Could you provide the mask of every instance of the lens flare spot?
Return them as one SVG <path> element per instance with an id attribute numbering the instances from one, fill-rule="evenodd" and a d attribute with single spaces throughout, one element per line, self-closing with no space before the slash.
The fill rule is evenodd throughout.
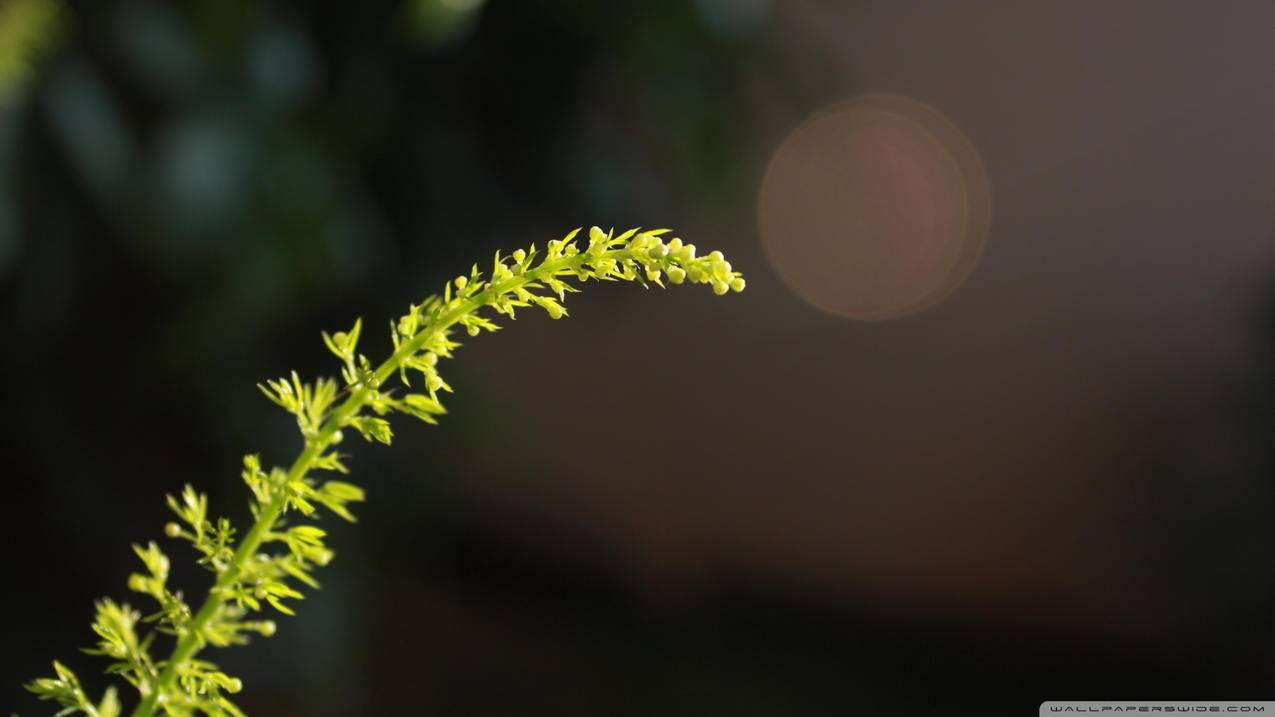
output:
<path id="1" fill-rule="evenodd" d="M 791 290 L 814 307 L 854 320 L 879 321 L 913 314 L 943 301 L 967 279 L 982 253 L 991 216 L 991 196 L 985 169 L 975 147 L 947 118 L 926 105 L 903 97 L 872 95 L 837 104 L 815 115 L 790 134 L 773 156 L 763 182 L 759 203 L 759 225 L 764 249 L 773 267 Z"/>

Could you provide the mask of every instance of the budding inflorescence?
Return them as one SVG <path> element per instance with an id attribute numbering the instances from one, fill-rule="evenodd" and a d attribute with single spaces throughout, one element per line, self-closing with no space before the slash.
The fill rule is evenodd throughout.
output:
<path id="1" fill-rule="evenodd" d="M 273 621 L 248 618 L 267 607 L 290 616 L 302 586 L 318 588 L 313 572 L 333 559 L 323 529 L 302 520 L 317 518 L 320 508 L 353 522 L 350 505 L 364 500 L 364 490 L 347 482 L 320 477 L 324 473 L 349 473 L 338 447 L 347 428 L 369 441 L 390 444 L 394 436 L 388 416 L 402 413 L 433 425 L 445 412 L 441 395 L 453 391 L 439 371 L 440 359 L 451 358 L 460 345 L 451 334 L 459 326 L 470 336 L 499 329 L 495 317 L 514 319 L 519 310 L 536 306 L 554 320 L 566 316 L 565 295 L 579 290 L 569 281 L 631 281 L 645 286 L 690 283 L 709 285 L 717 295 L 744 290 L 745 282 L 718 250 L 698 257 L 695 246 L 664 237 L 668 230 L 630 230 L 618 235 L 593 227 L 582 241 L 575 230 L 564 238 L 495 258 L 488 275 L 474 265 L 469 273 L 448 281 L 441 295 L 429 297 L 390 324 L 393 355 L 376 366 L 357 350 L 363 323 L 357 320 L 349 330 L 323 335 L 324 343 L 341 364 L 341 381 L 325 377 L 307 384 L 295 373 L 259 386 L 264 395 L 295 417 L 305 447 L 289 468 L 265 468 L 257 455 L 244 456 L 241 475 L 250 492 L 251 527 L 241 535 L 226 517 L 211 518 L 207 497 L 189 486 L 166 502 L 176 519 L 164 525 L 164 535 L 191 543 L 200 564 L 215 575 L 213 586 L 197 611 L 168 585 L 169 560 L 156 543 L 133 547 L 145 570 L 129 576 L 128 587 L 156 602 L 159 610 L 147 616 L 109 600 L 100 601 L 93 628 L 101 640 L 88 652 L 113 659 L 109 671 L 120 675 L 139 692 L 140 702 L 131 715 L 242 715 L 228 697 L 242 689 L 242 682 L 196 656 L 205 646 L 222 647 L 247 643 L 249 635 L 271 636 L 277 628 Z M 37 679 L 26 686 L 43 699 L 56 701 L 67 715 L 78 711 L 94 717 L 114 717 L 123 713 L 113 688 L 99 702 L 90 701 L 73 672 L 55 661 L 56 677 Z M 154 660 L 149 652 L 157 633 L 173 636 L 176 644 L 167 660 Z M 397 374 L 403 389 L 386 385 Z M 154 625 L 144 637 L 138 632 L 143 625 Z"/>

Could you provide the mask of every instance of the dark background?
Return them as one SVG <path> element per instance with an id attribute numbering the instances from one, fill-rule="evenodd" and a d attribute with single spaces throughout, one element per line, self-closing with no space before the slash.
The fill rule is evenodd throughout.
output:
<path id="1" fill-rule="evenodd" d="M 293 421 L 261 398 L 253 383 L 297 368 L 306 375 L 336 372 L 318 336 L 365 316 L 370 356 L 389 351 L 383 324 L 476 260 L 586 224 L 672 226 L 702 247 L 721 248 L 750 282 L 741 296 L 606 285 L 574 299 L 565 324 L 532 317 L 465 347 L 445 371 L 458 391 L 441 428 L 399 421 L 393 448 L 350 445 L 355 479 L 370 492 L 358 526 L 329 524 L 338 558 L 276 637 L 214 656 L 246 685 L 239 701 L 252 715 L 943 714 L 1033 714 L 1042 699 L 1269 699 L 1275 692 L 1271 436 L 1275 434 L 1275 6 L 1268 2 L 837 2 L 833 0 L 699 0 L 338 3 L 322 10 L 286 3 L 196 1 L 71 4 L 61 34 L 0 109 L 0 364 L 4 573 L 0 702 L 5 711 L 44 712 L 18 685 L 64 659 L 99 693 L 98 659 L 81 655 L 96 597 L 128 598 L 129 543 L 161 538 L 164 495 L 189 482 L 210 494 L 217 512 L 245 520 L 242 453 L 286 465 L 299 447 Z M 948 301 L 896 321 L 857 323 L 814 310 L 784 287 L 758 243 L 757 196 L 768 160 L 790 130 L 824 106 L 872 91 L 903 95 L 934 106 L 967 134 L 988 170 L 995 213 L 980 266 Z M 206 587 L 182 546 L 165 541 L 189 598 Z"/>

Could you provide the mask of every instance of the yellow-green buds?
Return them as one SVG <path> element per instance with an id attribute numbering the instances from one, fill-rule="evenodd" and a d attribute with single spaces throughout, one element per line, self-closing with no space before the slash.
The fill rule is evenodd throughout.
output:
<path id="1" fill-rule="evenodd" d="M 158 611 L 144 619 L 127 605 L 102 601 L 93 628 L 101 640 L 88 652 L 112 659 L 110 671 L 122 674 L 142 695 L 135 717 L 152 717 L 156 714 L 242 714 L 226 697 L 242 690 L 243 682 L 222 672 L 198 653 L 205 648 L 243 644 L 254 633 L 267 638 L 277 631 L 273 620 L 247 620 L 252 613 L 268 609 L 291 615 L 302 586 L 319 587 L 312 573 L 332 559 L 325 531 L 303 520 L 324 509 L 352 522 L 351 504 L 364 500 L 363 490 L 353 484 L 321 478 L 323 472 L 348 473 L 343 456 L 334 449 L 348 427 L 368 440 L 389 444 L 394 436 L 388 416 L 396 411 L 433 424 L 446 412 L 438 392 L 451 390 L 437 366 L 459 347 L 452 334 L 461 328 L 471 337 L 497 329 L 496 314 L 513 319 L 519 309 L 537 307 L 554 319 L 566 317 L 565 295 L 580 290 L 569 280 L 628 281 L 644 284 L 709 284 L 716 295 L 745 289 L 745 281 L 718 250 L 697 258 L 695 247 L 661 229 L 617 233 L 592 226 L 583 240 L 575 231 L 547 243 L 543 254 L 534 246 L 495 256 L 490 275 L 484 276 L 477 267 L 448 281 L 440 295 L 430 297 L 390 324 L 393 355 L 377 366 L 356 351 L 362 324 L 357 320 L 349 330 L 322 334 L 325 345 L 340 361 L 340 380 L 323 378 L 307 384 L 295 373 L 260 385 L 263 394 L 294 416 L 305 446 L 291 468 L 264 468 L 258 455 L 244 456 L 241 476 L 251 491 L 253 524 L 240 534 L 228 519 L 210 515 L 208 497 L 187 486 L 167 503 L 177 519 L 164 525 L 165 535 L 188 542 L 198 554 L 198 563 L 214 574 L 213 586 L 200 606 L 193 610 L 169 584 L 169 559 L 155 543 L 133 547 L 144 568 L 128 577 L 128 587 L 158 603 Z M 55 676 L 30 682 L 28 689 L 73 711 L 119 717 L 119 700 L 111 690 L 96 706 L 89 701 L 75 675 L 60 663 L 54 663 Z M 168 660 L 153 658 L 148 651 L 157 630 L 176 637 L 177 644 Z M 418 373 L 424 383 L 401 394 L 382 388 L 385 380 L 396 373 L 405 384 Z M 153 624 L 149 634 L 137 634 L 142 624 Z"/>

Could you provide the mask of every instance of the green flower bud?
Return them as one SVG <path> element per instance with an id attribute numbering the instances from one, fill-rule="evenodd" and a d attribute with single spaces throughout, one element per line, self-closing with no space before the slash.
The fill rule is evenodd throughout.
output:
<path id="1" fill-rule="evenodd" d="M 695 247 L 676 237 L 661 239 L 659 230 L 641 233 L 631 229 L 617 238 L 595 226 L 588 229 L 589 244 L 575 233 L 548 243 L 547 257 L 522 248 L 497 258 L 487 279 L 474 272 L 452 278 L 440 296 L 432 296 L 391 324 L 394 354 L 378 368 L 355 351 L 360 325 L 347 332 L 323 333 L 324 339 L 344 364 L 341 375 L 346 387 L 328 379 L 304 385 L 298 377 L 267 382 L 262 391 L 295 415 L 306 442 L 295 476 L 281 468 L 263 470 L 257 455 L 245 456 L 243 476 L 259 500 L 248 535 L 287 542 L 288 552 L 258 548 L 237 558 L 229 520 L 219 519 L 210 526 L 206 516 L 206 498 L 188 487 L 181 498 L 170 499 L 179 519 L 162 525 L 165 535 L 193 541 L 217 577 L 205 604 L 214 616 L 199 635 L 191 619 L 192 610 L 164 585 L 170 564 L 153 542 L 147 549 L 137 548 L 146 569 L 127 578 L 130 589 L 159 598 L 161 631 L 177 633 L 179 661 L 164 667 L 177 673 L 177 684 L 144 684 L 151 711 L 169 708 L 196 712 L 204 705 L 217 708 L 226 695 L 242 691 L 243 682 L 194 659 L 194 651 L 211 639 L 275 635 L 277 624 L 273 620 L 241 621 L 260 599 L 290 615 L 291 599 L 301 596 L 287 585 L 288 574 L 307 583 L 310 568 L 327 564 L 335 555 L 322 544 L 323 531 L 310 526 L 282 527 L 279 512 L 262 511 L 262 502 L 310 513 L 321 503 L 345 519 L 354 520 L 344 504 L 364 499 L 361 488 L 334 480 L 320 485 L 308 476 L 311 469 L 345 469 L 334 447 L 344 439 L 336 425 L 353 427 L 366 436 L 389 444 L 389 424 L 382 416 L 395 408 L 428 420 L 444 412 L 435 392 L 449 389 L 436 368 L 440 356 L 447 357 L 458 344 L 451 339 L 458 324 L 472 337 L 497 326 L 476 312 L 489 306 L 512 319 L 516 307 L 539 306 L 554 320 L 569 315 L 560 301 L 573 288 L 565 278 L 620 280 L 641 282 L 708 283 L 719 296 L 746 286 L 719 251 L 697 260 Z M 105 640 L 98 651 L 137 665 L 131 625 L 141 616 L 107 602 L 99 609 L 98 632 Z M 406 384 L 408 369 L 419 370 L 429 396 L 413 393 L 400 401 L 380 391 L 376 372 L 399 371 Z M 36 681 L 43 696 L 71 695 L 83 706 L 86 700 L 69 671 L 55 662 L 58 679 Z M 191 691 L 191 680 L 206 688 L 197 694 Z"/>

